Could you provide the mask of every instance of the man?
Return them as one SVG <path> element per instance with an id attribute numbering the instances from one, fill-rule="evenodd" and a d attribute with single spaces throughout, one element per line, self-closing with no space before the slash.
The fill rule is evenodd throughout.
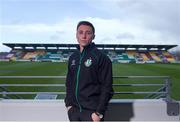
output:
<path id="1" fill-rule="evenodd" d="M 70 121 L 94 121 L 99 122 L 97 121 L 103 120 L 104 116 L 108 103 L 112 96 L 112 64 L 109 58 L 104 54 L 97 49 L 95 45 L 92 41 L 95 37 L 95 29 L 93 25 L 89 22 L 87 21 L 80 21 L 77 26 L 77 28 L 76 37 L 79 44 L 77 51 L 76 51 L 70 56 L 68 64 L 68 70 L 66 82 L 66 93 L 65 104 L 67 108 L 68 112 L 68 116 Z"/>

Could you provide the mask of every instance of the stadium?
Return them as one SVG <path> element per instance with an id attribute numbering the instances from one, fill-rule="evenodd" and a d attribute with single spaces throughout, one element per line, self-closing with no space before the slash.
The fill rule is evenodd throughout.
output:
<path id="1" fill-rule="evenodd" d="M 176 63 L 176 59 L 173 55 L 168 52 L 168 50 L 177 46 L 178 45 L 132 45 L 104 44 L 97 44 L 97 47 L 103 51 L 111 60 L 112 62 L 127 63 Z M 78 44 L 38 44 L 8 43 L 6 43 L 2 44 L 7 46 L 12 49 L 9 53 L 5 53 L 0 55 L 0 60 L 5 61 L 39 61 L 60 62 L 67 62 L 69 57 L 76 48 Z"/>
<path id="2" fill-rule="evenodd" d="M 121 121 L 119 120 L 128 121 L 179 121 L 180 116 L 179 111 L 180 110 L 179 106 L 180 102 L 179 87 L 180 86 L 179 79 L 180 66 L 175 55 L 172 54 L 168 51 L 178 45 L 149 45 L 119 44 L 97 44 L 97 47 L 110 58 L 113 63 L 113 86 L 115 93 L 110 103 L 107 115 L 108 117 L 104 120 L 113 121 Z M 15 120 L 19 121 L 23 120 L 42 121 L 47 120 L 52 121 L 67 120 L 66 112 L 63 101 L 65 93 L 65 76 L 67 72 L 67 62 L 71 54 L 76 50 L 77 44 L 52 44 L 6 43 L 2 44 L 12 49 L 8 52 L 1 52 L 0 57 L 0 120 L 6 120 L 10 121 Z M 35 110 L 37 114 L 32 114 Z M 29 117 L 30 112 L 33 117 Z M 50 115 L 45 117 L 44 115 Z"/>

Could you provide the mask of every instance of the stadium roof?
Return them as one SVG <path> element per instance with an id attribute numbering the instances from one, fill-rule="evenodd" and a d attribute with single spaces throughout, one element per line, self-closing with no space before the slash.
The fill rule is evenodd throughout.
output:
<path id="1" fill-rule="evenodd" d="M 177 46 L 178 45 L 152 45 L 136 44 L 138 45 L 130 44 L 96 44 L 97 47 L 103 49 L 112 49 L 119 50 L 117 49 L 125 50 L 129 50 L 133 48 L 133 49 L 138 50 L 144 49 L 147 50 L 168 50 Z M 38 43 L 40 44 L 36 43 L 3 43 L 3 45 L 5 45 L 13 49 L 62 49 L 66 48 L 69 49 L 76 48 L 78 44 L 44 44 Z"/>

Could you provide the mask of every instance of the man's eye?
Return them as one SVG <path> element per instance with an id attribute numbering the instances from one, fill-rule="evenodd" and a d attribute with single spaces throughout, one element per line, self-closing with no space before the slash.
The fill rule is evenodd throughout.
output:
<path id="1" fill-rule="evenodd" d="M 87 32 L 88 35 L 91 35 L 93 33 L 91 32 Z"/>
<path id="2" fill-rule="evenodd" d="M 79 31 L 79 34 L 83 34 L 83 32 L 81 31 Z"/>
<path id="3" fill-rule="evenodd" d="M 77 33 L 81 34 L 85 34 L 90 35 L 93 33 L 88 31 L 86 32 L 80 31 Z"/>

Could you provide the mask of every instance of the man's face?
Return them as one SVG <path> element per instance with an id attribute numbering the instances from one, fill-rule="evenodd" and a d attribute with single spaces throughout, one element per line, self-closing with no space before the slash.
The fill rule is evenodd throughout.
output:
<path id="1" fill-rule="evenodd" d="M 78 43 L 79 43 L 81 47 L 83 47 L 89 44 L 90 43 L 91 43 L 95 36 L 91 27 L 86 25 L 80 25 L 78 29 L 77 30 L 76 37 L 78 41 Z"/>

